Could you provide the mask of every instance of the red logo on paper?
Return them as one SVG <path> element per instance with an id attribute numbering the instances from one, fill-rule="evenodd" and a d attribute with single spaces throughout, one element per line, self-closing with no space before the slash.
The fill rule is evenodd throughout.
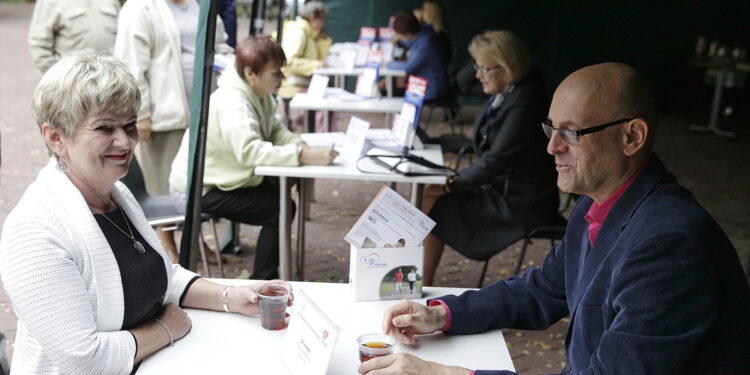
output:
<path id="1" fill-rule="evenodd" d="M 361 27 L 360 30 L 360 38 L 363 39 L 367 39 L 374 40 L 377 34 L 377 29 L 373 27 Z"/>
<path id="2" fill-rule="evenodd" d="M 325 341 L 329 335 L 329 331 L 325 330 L 323 330 L 322 335 L 322 336 Z"/>
<path id="3" fill-rule="evenodd" d="M 410 75 L 408 78 L 408 82 L 406 92 L 409 92 L 419 96 L 424 96 L 426 91 L 427 83 L 428 85 L 428 80 L 417 76 Z"/>

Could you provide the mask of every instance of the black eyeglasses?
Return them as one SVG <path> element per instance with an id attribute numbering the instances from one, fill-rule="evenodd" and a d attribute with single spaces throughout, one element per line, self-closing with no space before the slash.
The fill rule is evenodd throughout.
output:
<path id="1" fill-rule="evenodd" d="M 558 131 L 565 142 L 569 144 L 575 144 L 579 143 L 579 138 L 584 135 L 601 131 L 609 127 L 623 123 L 625 123 L 633 120 L 635 118 L 624 118 L 603 124 L 590 127 L 580 130 L 574 130 L 558 128 L 554 127 L 552 122 L 549 118 L 542 121 L 543 130 L 547 137 L 551 139 L 554 131 Z"/>

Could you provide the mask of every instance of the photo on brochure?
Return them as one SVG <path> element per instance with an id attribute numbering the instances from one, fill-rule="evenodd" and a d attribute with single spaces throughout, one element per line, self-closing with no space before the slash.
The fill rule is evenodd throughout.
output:
<path id="1" fill-rule="evenodd" d="M 381 300 L 402 299 L 417 299 L 422 297 L 422 276 L 419 272 L 419 267 L 415 265 L 401 265 L 392 269 L 385 274 L 380 283 L 379 294 Z"/>

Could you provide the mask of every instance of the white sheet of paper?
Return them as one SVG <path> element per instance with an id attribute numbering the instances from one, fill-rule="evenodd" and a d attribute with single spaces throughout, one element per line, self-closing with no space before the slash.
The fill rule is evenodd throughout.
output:
<path id="1" fill-rule="evenodd" d="M 342 88 L 328 87 L 325 93 L 325 98 L 339 101 L 343 102 L 350 101 L 348 102 L 355 101 L 361 101 L 366 99 L 353 93 L 349 92 Z"/>
<path id="2" fill-rule="evenodd" d="M 342 132 L 324 132 L 320 133 L 301 133 L 300 138 L 311 147 L 331 147 L 338 148 L 343 147 L 346 141 L 346 135 Z"/>
<path id="3" fill-rule="evenodd" d="M 411 146 L 408 141 L 410 140 L 410 133 L 414 133 L 413 125 L 416 112 L 416 107 L 412 103 L 404 102 L 401 111 L 398 116 L 392 127 L 392 130 L 398 143 L 402 146 L 410 147 Z"/>
<path id="4" fill-rule="evenodd" d="M 295 375 L 301 374 L 312 375 L 325 375 L 331 357 L 341 330 L 302 290 L 294 292 L 294 310 L 282 344 L 281 359 L 290 374 Z"/>
<path id="5" fill-rule="evenodd" d="M 342 152 L 344 158 L 347 162 L 354 163 L 362 156 L 367 133 L 370 127 L 370 123 L 362 119 L 352 115 L 346 131 L 346 140 Z"/>
<path id="6" fill-rule="evenodd" d="M 357 49 L 349 49 L 341 52 L 340 55 L 341 62 L 344 68 L 348 69 L 352 69 L 356 66 L 357 54 L 358 54 Z"/>
<path id="7" fill-rule="evenodd" d="M 314 74 L 311 79 L 307 92 L 309 96 L 316 98 L 321 99 L 325 96 L 326 91 L 329 81 L 330 77 L 316 74 Z"/>
<path id="8" fill-rule="evenodd" d="M 358 248 L 383 247 L 416 247 L 421 245 L 423 240 L 430 232 L 436 223 L 419 209 L 414 206 L 395 191 L 384 185 L 358 220 L 345 237 L 345 241 Z M 389 158 L 389 159 L 397 162 L 398 158 Z"/>
<path id="9" fill-rule="evenodd" d="M 376 68 L 368 67 L 364 67 L 362 74 L 358 78 L 355 93 L 360 96 L 369 98 L 373 96 L 376 86 L 376 80 L 378 72 Z"/>

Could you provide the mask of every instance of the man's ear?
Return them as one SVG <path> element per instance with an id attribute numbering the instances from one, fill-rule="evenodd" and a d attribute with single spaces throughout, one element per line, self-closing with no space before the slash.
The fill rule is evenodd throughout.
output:
<path id="1" fill-rule="evenodd" d="M 646 122 L 642 118 L 637 118 L 623 125 L 624 130 L 622 135 L 623 149 L 624 154 L 628 156 L 632 156 L 634 155 L 645 146 L 647 138 L 649 134 L 649 128 Z"/>
<path id="2" fill-rule="evenodd" d="M 65 149 L 64 144 L 62 132 L 47 122 L 44 122 L 41 127 L 41 132 L 44 140 L 49 149 L 55 154 L 59 156 L 63 154 Z"/>

